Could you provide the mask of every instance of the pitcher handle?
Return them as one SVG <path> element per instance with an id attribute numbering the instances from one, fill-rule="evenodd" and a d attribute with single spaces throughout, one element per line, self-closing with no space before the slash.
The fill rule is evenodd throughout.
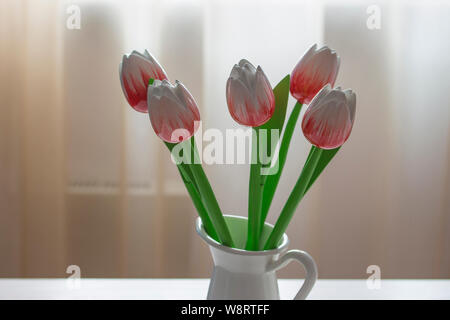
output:
<path id="1" fill-rule="evenodd" d="M 299 250 L 289 250 L 270 265 L 268 269 L 275 271 L 280 269 L 284 267 L 292 261 L 296 261 L 300 262 L 303 266 L 306 272 L 306 276 L 304 282 L 302 286 L 294 298 L 294 300 L 304 300 L 308 295 L 312 289 L 316 281 L 318 276 L 317 267 L 313 259 L 307 252 Z"/>

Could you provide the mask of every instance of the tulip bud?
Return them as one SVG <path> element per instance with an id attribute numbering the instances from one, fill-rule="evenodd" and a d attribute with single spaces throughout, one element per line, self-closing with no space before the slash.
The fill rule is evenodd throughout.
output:
<path id="1" fill-rule="evenodd" d="M 232 70 L 226 86 L 226 94 L 229 111 L 235 121 L 243 125 L 254 127 L 260 126 L 266 122 L 271 118 L 274 111 L 275 103 L 274 95 L 270 83 L 259 65 L 256 69 L 248 60 L 242 59 L 239 64 L 234 66 Z"/>
<path id="2" fill-rule="evenodd" d="M 305 113 L 302 123 L 302 129 L 306 139 L 314 145 L 322 149 L 333 149 L 342 145 L 348 138 L 351 132 L 354 123 L 356 103 L 356 95 L 351 89 L 341 90 L 340 87 L 334 89 L 328 84 L 314 97 Z"/>
<path id="3" fill-rule="evenodd" d="M 167 79 L 167 76 L 165 72 L 158 62 L 145 49 L 144 54 L 134 51 L 128 56 L 124 55 L 122 62 L 119 66 L 119 70 L 122 89 L 127 100 L 131 107 L 140 112 L 146 113 L 148 112 L 147 101 L 147 88 L 150 78 L 161 80 Z"/>
<path id="4" fill-rule="evenodd" d="M 301 103 L 308 104 L 324 85 L 329 84 L 333 87 L 337 76 L 340 64 L 340 59 L 336 52 L 325 46 L 317 50 L 317 44 L 314 44 L 305 54 L 297 64 L 293 71 L 291 76 L 290 91 L 293 97 Z"/>
<path id="5" fill-rule="evenodd" d="M 147 100 L 150 119 L 153 128 L 156 134 L 163 140 L 170 143 L 177 143 L 188 139 L 195 133 L 199 126 L 200 116 L 195 100 L 190 93 L 181 82 L 176 81 L 174 86 L 167 80 L 155 80 L 153 84 L 148 87 Z"/>

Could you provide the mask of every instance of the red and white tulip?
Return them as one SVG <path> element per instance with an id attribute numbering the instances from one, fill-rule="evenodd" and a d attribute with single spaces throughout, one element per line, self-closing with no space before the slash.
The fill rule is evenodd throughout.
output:
<path id="1" fill-rule="evenodd" d="M 301 103 L 308 104 L 320 90 L 322 88 L 327 84 L 329 84 L 333 87 L 337 76 L 340 64 L 340 59 L 336 52 L 325 46 L 317 50 L 317 44 L 314 44 L 305 54 L 297 64 L 291 75 L 290 91 L 293 97 Z"/>
<path id="2" fill-rule="evenodd" d="M 352 130 L 355 116 L 356 100 L 356 94 L 350 89 L 342 90 L 339 88 L 332 89 L 329 83 L 314 97 L 305 113 L 302 123 L 302 129 L 306 139 L 314 145 L 322 149 L 333 149 L 342 145 L 348 138 Z"/>
<path id="3" fill-rule="evenodd" d="M 193 97 L 181 82 L 176 81 L 174 86 L 167 80 L 155 80 L 152 84 L 148 86 L 147 100 L 150 119 L 153 128 L 156 134 L 163 140 L 170 143 L 177 143 L 188 139 L 195 133 L 199 126 L 200 116 L 196 103 Z"/>
<path id="4" fill-rule="evenodd" d="M 167 75 L 155 58 L 153 58 L 146 49 L 143 54 L 137 51 L 133 51 L 129 56 L 124 55 L 121 63 L 119 66 L 120 79 L 122 88 L 125 96 L 129 104 L 137 111 L 145 113 L 148 113 L 147 100 L 147 89 L 150 78 L 160 80 L 167 79 Z"/>
<path id="5" fill-rule="evenodd" d="M 275 98 L 270 84 L 266 76 L 259 65 L 256 69 L 248 60 L 242 59 L 239 64 L 234 66 L 232 70 L 226 86 L 226 94 L 229 111 L 234 120 L 240 124 L 253 127 L 259 126 L 265 123 L 272 117 L 275 106 Z"/>

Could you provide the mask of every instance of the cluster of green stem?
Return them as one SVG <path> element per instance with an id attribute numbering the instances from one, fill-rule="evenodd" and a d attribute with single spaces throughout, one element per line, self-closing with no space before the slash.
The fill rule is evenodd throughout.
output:
<path id="1" fill-rule="evenodd" d="M 200 163 L 195 158 L 198 158 L 197 146 L 196 148 L 194 137 L 189 140 L 182 143 L 189 143 L 191 152 L 190 153 L 194 158 L 189 161 L 179 161 L 178 168 L 189 194 L 200 217 L 207 233 L 213 238 L 223 244 L 230 247 L 234 247 L 234 243 L 214 193 L 206 175 Z M 175 144 L 167 143 L 166 145 L 171 152 Z"/>

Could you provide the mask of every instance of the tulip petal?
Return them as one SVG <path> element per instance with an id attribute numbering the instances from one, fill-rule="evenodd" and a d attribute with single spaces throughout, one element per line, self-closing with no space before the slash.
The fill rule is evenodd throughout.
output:
<path id="1" fill-rule="evenodd" d="M 333 149 L 342 145 L 348 138 L 352 130 L 356 98 L 355 94 L 349 90 L 342 91 L 340 88 L 330 90 L 330 85 L 326 85 L 315 97 L 306 111 L 302 123 L 302 129 L 305 136 L 313 145 L 323 149 Z"/>
<path id="2" fill-rule="evenodd" d="M 272 116 L 274 111 L 275 105 L 275 98 L 272 89 L 266 76 L 259 65 L 256 73 L 255 94 L 258 104 L 258 108 L 257 112 L 259 116 L 259 120 L 258 123 L 265 124 Z"/>
<path id="3" fill-rule="evenodd" d="M 235 79 L 229 78 L 227 82 L 227 102 L 229 107 L 229 111 L 234 120 L 239 123 L 243 125 L 248 125 L 255 122 L 253 115 L 255 108 L 252 97 L 247 88 L 244 84 L 240 79 Z"/>
<path id="4" fill-rule="evenodd" d="M 196 103 L 192 96 L 182 83 L 177 81 L 175 87 L 166 80 L 161 81 L 155 81 L 148 89 L 148 107 L 151 124 L 156 134 L 163 140 L 170 143 L 177 143 L 189 139 L 195 133 L 199 126 L 200 116 Z"/>
<path id="5" fill-rule="evenodd" d="M 226 94 L 228 107 L 231 115 L 235 121 L 243 125 L 255 127 L 260 126 L 268 121 L 271 117 L 274 111 L 275 103 L 274 95 L 270 84 L 261 67 L 255 68 L 248 60 L 241 59 L 238 65 L 234 65 L 226 86 Z"/>
<path id="6" fill-rule="evenodd" d="M 291 85 L 290 90 L 292 95 L 301 103 L 308 104 L 317 93 L 325 84 L 330 83 L 333 87 L 338 73 L 340 62 L 339 56 L 332 50 L 325 46 L 317 50 L 317 45 L 315 44 L 309 49 L 295 67 L 291 76 Z"/>
<path id="7" fill-rule="evenodd" d="M 196 118 L 200 119 L 200 116 L 198 108 L 196 103 L 193 97 L 189 91 L 187 89 L 180 81 L 176 80 L 175 93 L 178 97 L 182 105 L 187 107 L 193 113 Z"/>
<path id="8" fill-rule="evenodd" d="M 350 118 L 353 124 L 354 121 L 356 108 L 356 96 L 354 92 L 352 90 L 348 89 L 344 91 L 346 98 L 348 102 L 348 106 L 350 111 Z"/>
<path id="9" fill-rule="evenodd" d="M 125 96 L 129 104 L 136 110 L 140 112 L 148 112 L 147 103 L 147 87 L 150 78 L 162 80 L 167 78 L 165 72 L 156 60 L 146 51 L 143 54 L 137 51 L 133 51 L 129 56 L 124 55 L 121 63 L 119 69 L 121 85 Z"/>

